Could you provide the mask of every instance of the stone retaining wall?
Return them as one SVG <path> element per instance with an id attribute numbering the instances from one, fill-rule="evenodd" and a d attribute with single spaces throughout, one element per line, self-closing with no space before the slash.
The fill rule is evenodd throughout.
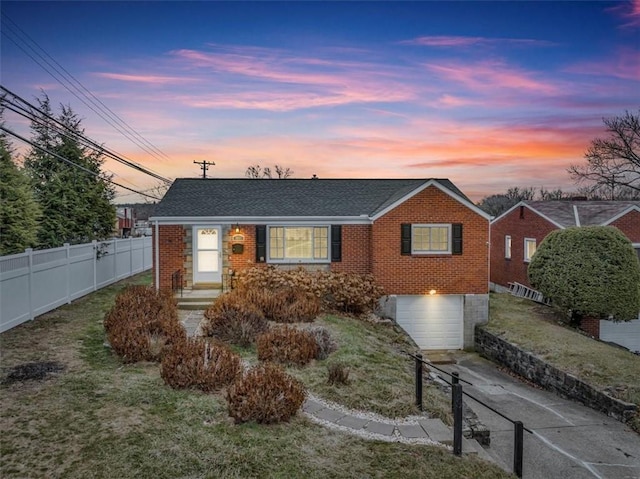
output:
<path id="1" fill-rule="evenodd" d="M 475 333 L 475 348 L 480 354 L 496 362 L 509 368 L 517 374 L 561 396 L 575 400 L 587 406 L 604 413 L 622 422 L 627 422 L 637 411 L 637 406 L 614 398 L 598 390 L 577 378 L 554 367 L 540 359 L 478 326 Z"/>

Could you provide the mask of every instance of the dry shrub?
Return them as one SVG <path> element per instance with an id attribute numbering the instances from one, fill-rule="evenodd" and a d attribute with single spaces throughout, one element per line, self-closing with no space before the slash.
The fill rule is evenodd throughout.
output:
<path id="1" fill-rule="evenodd" d="M 239 288 L 246 291 L 253 289 L 270 291 L 274 295 L 271 300 L 264 301 L 276 301 L 275 305 L 269 303 L 274 309 L 282 306 L 274 299 L 280 294 L 286 295 L 291 291 L 298 295 L 306 294 L 306 298 L 301 297 L 296 303 L 296 308 L 303 308 L 305 304 L 310 302 L 312 296 L 320 301 L 320 307 L 327 311 L 359 315 L 366 314 L 376 309 L 379 298 L 384 295 L 383 289 L 376 284 L 372 275 L 361 275 L 349 273 L 333 272 L 310 272 L 301 267 L 294 270 L 281 270 L 269 265 L 268 267 L 250 268 L 241 272 L 239 276 Z M 295 316 L 307 317 L 311 314 L 303 311 L 293 311 L 285 316 L 287 318 Z M 265 314 L 268 318 L 270 314 L 265 308 Z M 291 322 L 286 319 L 280 322 Z M 280 303 L 285 302 L 281 298 Z"/>
<path id="2" fill-rule="evenodd" d="M 336 341 L 331 336 L 329 330 L 321 326 L 314 326 L 304 329 L 311 334 L 315 340 L 318 347 L 317 352 L 316 359 L 323 360 L 327 358 L 332 352 L 336 351 L 338 347 Z"/>
<path id="3" fill-rule="evenodd" d="M 303 384 L 283 371 L 281 367 L 270 363 L 258 365 L 249 370 L 228 389 L 227 396 L 229 415 L 234 419 L 235 423 L 242 423 L 252 421 L 266 424 L 287 421 L 296 414 L 304 402 L 306 394 Z"/>
<path id="4" fill-rule="evenodd" d="M 177 343 L 163 355 L 161 365 L 161 376 L 167 385 L 175 389 L 194 387 L 207 392 L 217 390 L 232 383 L 242 372 L 242 362 L 240 356 L 232 352 L 227 346 L 220 344 L 212 344 L 201 338 L 190 338 L 182 342 Z"/>
<path id="5" fill-rule="evenodd" d="M 108 341 L 114 352 L 120 356 L 124 362 L 129 363 L 140 361 L 159 361 L 164 347 L 186 339 L 186 333 L 179 321 L 176 303 L 171 291 L 162 290 L 157 291 L 153 287 L 134 285 L 126 288 L 116 296 L 115 304 L 105 316 L 104 325 Z"/>
<path id="6" fill-rule="evenodd" d="M 324 294 L 323 299 L 328 309 L 339 312 L 355 315 L 362 315 L 374 311 L 378 305 L 378 301 L 384 294 L 383 288 L 377 285 L 372 275 L 361 275 L 349 273 L 332 272 L 330 273 L 321 273 L 321 280 Z"/>
<path id="7" fill-rule="evenodd" d="M 268 323 L 260 309 L 246 300 L 244 293 L 233 291 L 219 297 L 213 305 L 205 311 L 202 329 L 204 335 L 214 337 L 222 341 L 229 342 L 244 347 L 254 343 L 258 335 L 270 329 Z"/>
<path id="8" fill-rule="evenodd" d="M 275 328 L 259 336 L 257 340 L 257 354 L 259 360 L 276 362 L 289 365 L 291 364 L 301 366 L 306 364 L 318 356 L 318 345 L 312 334 L 307 331 L 285 326 L 281 327 Z"/>
<path id="9" fill-rule="evenodd" d="M 328 374 L 328 383 L 331 385 L 345 385 L 349 384 L 349 368 L 343 363 L 332 363 L 327 366 Z"/>

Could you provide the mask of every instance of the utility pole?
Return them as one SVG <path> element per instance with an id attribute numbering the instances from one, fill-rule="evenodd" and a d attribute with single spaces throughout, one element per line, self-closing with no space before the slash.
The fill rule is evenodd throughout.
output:
<path id="1" fill-rule="evenodd" d="M 206 162 L 208 161 L 204 160 L 201 162 L 193 161 L 194 164 L 198 164 L 202 166 L 201 167 L 203 174 L 202 178 L 207 178 L 206 173 L 210 165 L 215 165 L 215 162 L 211 161 L 212 162 Z"/>

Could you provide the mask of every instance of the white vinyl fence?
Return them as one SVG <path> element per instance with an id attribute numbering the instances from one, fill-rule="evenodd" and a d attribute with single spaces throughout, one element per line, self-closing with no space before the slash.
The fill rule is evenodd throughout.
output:
<path id="1" fill-rule="evenodd" d="M 26 321 L 122 279 L 152 268 L 152 237 L 141 238 L 118 239 L 75 245 L 66 244 L 62 247 L 43 250 L 35 250 L 27 249 L 24 253 L 0 257 L 0 333 L 10 329 Z"/>

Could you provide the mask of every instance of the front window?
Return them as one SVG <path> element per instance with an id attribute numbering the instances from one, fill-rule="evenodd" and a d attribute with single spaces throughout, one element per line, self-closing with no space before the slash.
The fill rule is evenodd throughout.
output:
<path id="1" fill-rule="evenodd" d="M 507 235 L 505 237 L 505 257 L 506 259 L 510 259 L 511 257 L 511 236 Z"/>
<path id="2" fill-rule="evenodd" d="M 524 261 L 526 262 L 530 262 L 536 250 L 536 239 L 526 238 L 524 240 Z"/>
<path id="3" fill-rule="evenodd" d="M 430 224 L 426 225 L 412 225 L 412 254 L 426 254 L 451 253 L 451 226 L 443 224 Z"/>
<path id="4" fill-rule="evenodd" d="M 329 257 L 328 240 L 328 226 L 321 227 L 269 227 L 269 260 L 282 261 L 328 261 Z"/>

